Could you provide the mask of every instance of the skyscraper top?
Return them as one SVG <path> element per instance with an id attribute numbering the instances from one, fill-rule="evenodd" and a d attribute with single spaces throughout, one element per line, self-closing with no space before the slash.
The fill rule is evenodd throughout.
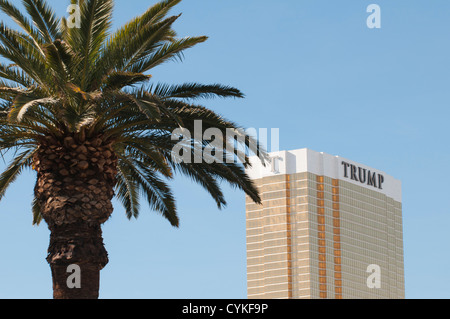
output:
<path id="1" fill-rule="evenodd" d="M 271 162 L 264 167 L 256 156 L 249 158 L 252 165 L 247 171 L 251 179 L 259 179 L 265 177 L 275 176 L 281 174 L 290 174 L 308 172 L 318 175 L 328 176 L 330 178 L 342 180 L 373 190 L 377 191 L 401 203 L 401 181 L 389 175 L 384 172 L 344 158 L 304 148 L 290 151 L 283 151 L 270 153 Z"/>

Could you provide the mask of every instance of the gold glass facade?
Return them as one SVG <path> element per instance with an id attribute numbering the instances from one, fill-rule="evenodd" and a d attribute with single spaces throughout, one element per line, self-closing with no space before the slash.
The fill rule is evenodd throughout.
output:
<path id="1" fill-rule="evenodd" d="M 247 280 L 248 298 L 326 298 L 330 299 L 367 298 L 404 298 L 402 219 L 401 203 L 379 192 L 346 181 L 308 172 L 303 173 L 281 174 L 254 179 L 262 197 L 262 205 L 255 204 L 247 196 L 246 203 L 247 233 Z M 370 288 L 367 282 L 369 276 L 368 267 L 375 264 L 380 267 L 381 288 Z"/>

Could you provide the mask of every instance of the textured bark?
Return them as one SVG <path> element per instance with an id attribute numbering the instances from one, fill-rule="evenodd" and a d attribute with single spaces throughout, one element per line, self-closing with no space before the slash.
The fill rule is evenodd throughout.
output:
<path id="1" fill-rule="evenodd" d="M 99 295 L 99 290 L 100 272 L 97 267 L 90 265 L 84 265 L 81 269 L 81 288 L 69 288 L 66 282 L 68 277 L 67 268 L 65 265 L 51 265 L 51 270 L 53 282 L 53 299 L 98 299 Z"/>
<path id="2" fill-rule="evenodd" d="M 59 142 L 51 137 L 44 139 L 34 159 L 34 166 L 38 174 L 38 178 L 35 188 L 35 194 L 39 202 L 41 213 L 51 232 L 47 259 L 52 271 L 54 294 L 54 298 L 61 299 L 94 299 L 98 297 L 100 271 L 108 262 L 108 256 L 103 244 L 101 225 L 111 216 L 113 209 L 111 200 L 114 195 L 114 190 L 117 163 L 117 159 L 110 144 L 99 138 L 86 141 L 70 136 Z M 81 288 L 74 288 L 70 289 L 67 285 L 67 278 L 71 275 L 67 271 L 67 267 L 73 264 L 78 265 L 81 269 Z"/>

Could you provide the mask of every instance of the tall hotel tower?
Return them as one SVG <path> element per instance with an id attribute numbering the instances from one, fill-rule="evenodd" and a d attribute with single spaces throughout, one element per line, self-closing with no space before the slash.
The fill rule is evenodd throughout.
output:
<path id="1" fill-rule="evenodd" d="M 248 173 L 261 192 L 262 205 L 255 204 L 247 196 L 246 203 L 247 235 L 247 279 L 248 299 L 293 298 L 326 298 L 330 299 L 387 298 L 404 298 L 404 279 L 401 186 L 400 181 L 380 171 L 341 157 L 320 153 L 307 149 L 271 153 L 272 160 L 271 165 L 263 166 L 256 158 L 252 158 L 253 166 Z"/>

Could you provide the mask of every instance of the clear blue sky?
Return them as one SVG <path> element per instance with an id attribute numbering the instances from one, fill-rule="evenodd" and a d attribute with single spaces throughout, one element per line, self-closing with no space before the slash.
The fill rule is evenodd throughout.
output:
<path id="1" fill-rule="evenodd" d="M 225 1 L 184 0 L 172 13 L 184 13 L 175 25 L 179 35 L 209 35 L 209 41 L 187 52 L 184 63 L 169 63 L 154 69 L 154 81 L 177 83 L 190 81 L 228 84 L 240 88 L 248 97 L 243 100 L 214 100 L 204 104 L 247 127 L 280 129 L 280 150 L 307 148 L 348 158 L 382 170 L 402 181 L 406 294 L 406 298 L 450 298 L 450 193 L 450 150 L 448 146 L 450 107 L 450 2 L 446 0 L 339 0 L 229 0 Z M 173 229 L 166 220 L 144 207 L 139 220 L 128 221 L 119 205 L 103 229 L 110 262 L 101 274 L 100 298 L 246 298 L 245 195 L 224 185 L 229 204 L 226 210 L 218 211 L 212 199 L 198 186 L 180 177 L 172 184 L 177 198 L 181 219 L 181 229 Z M 27 171 L 11 188 L 0 205 L 0 298 L 52 298 L 50 268 L 45 260 L 49 237 L 46 224 L 33 228 L 30 209 L 35 175 Z M 116 0 L 115 28 L 142 12 L 155 1 Z M 368 29 L 366 7 L 372 3 L 380 5 L 382 12 L 382 29 Z M 55 9 L 63 16 L 68 1 L 50 0 Z"/>

